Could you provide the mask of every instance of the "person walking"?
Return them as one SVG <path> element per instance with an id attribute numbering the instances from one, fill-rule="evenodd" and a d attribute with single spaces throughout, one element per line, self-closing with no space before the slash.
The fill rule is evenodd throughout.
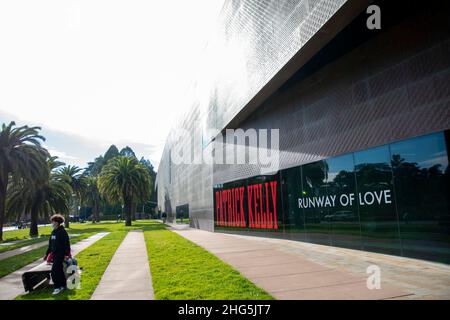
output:
<path id="1" fill-rule="evenodd" d="M 64 218 L 61 214 L 56 214 L 51 217 L 51 222 L 53 229 L 49 241 L 49 245 L 46 254 L 44 258 L 48 263 L 52 263 L 51 276 L 54 286 L 54 290 L 52 294 L 55 295 L 66 289 L 66 278 L 64 274 L 64 269 L 63 265 L 64 261 L 70 258 L 71 256 L 70 240 L 67 232 L 62 224 L 64 223 Z"/>

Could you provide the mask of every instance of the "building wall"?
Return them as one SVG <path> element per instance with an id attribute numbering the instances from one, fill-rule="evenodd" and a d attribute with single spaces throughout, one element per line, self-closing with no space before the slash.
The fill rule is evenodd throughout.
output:
<path id="1" fill-rule="evenodd" d="M 261 165 L 214 165 L 216 231 L 264 236 L 281 237 L 296 240 L 433 260 L 450 263 L 450 224 L 448 140 L 450 124 L 450 25 L 445 12 L 432 4 L 426 7 L 418 6 L 383 20 L 383 28 L 380 32 L 358 31 L 364 28 L 364 15 L 356 19 L 267 100 L 252 114 L 237 125 L 244 130 L 274 128 L 280 130 L 280 170 L 274 175 L 261 175 Z M 354 202 L 353 206 L 330 206 L 299 208 L 299 199 L 347 194 L 362 194 L 389 191 L 389 202 L 370 206 Z M 277 181 L 279 185 L 277 203 L 278 222 L 276 230 L 271 222 L 275 208 L 271 207 L 270 181 Z M 243 223 L 233 209 L 235 202 L 238 208 L 243 201 Z M 270 218 L 261 224 L 250 225 L 252 220 L 260 219 L 264 213 Z M 238 190 L 243 187 L 245 191 L 240 199 Z M 261 189 L 248 191 L 256 185 Z"/>
<path id="2" fill-rule="evenodd" d="M 278 171 L 276 175 L 262 175 L 215 186 L 215 230 L 264 236 L 279 237 L 327 245 L 428 259 L 450 264 L 450 198 L 450 172 L 449 161 L 450 131 L 429 134 L 341 155 Z"/>
<path id="3" fill-rule="evenodd" d="M 186 113 L 181 115 L 167 140 L 158 171 L 157 181 L 158 187 L 158 201 L 160 209 L 168 214 L 170 220 L 177 206 L 188 203 L 193 225 L 208 230 L 213 230 L 212 209 L 212 197 L 213 169 L 211 165 L 200 164 L 187 166 L 171 163 L 170 158 L 175 145 L 191 143 L 201 148 L 196 153 L 209 153 L 214 146 L 210 143 L 213 137 L 233 120 L 276 74 L 301 50 L 321 35 L 318 31 L 338 16 L 339 11 L 352 12 L 368 1 L 358 0 L 228 0 L 224 4 L 216 26 L 206 47 L 197 74 L 193 75 L 194 81 L 186 97 Z M 193 137 L 197 129 L 201 129 L 202 141 L 197 141 Z M 326 33 L 330 38 L 338 28 Z M 185 130 L 181 137 L 176 133 L 180 129 Z M 343 23 L 344 19 L 340 18 L 338 22 Z M 355 3 L 351 6 L 346 3 Z"/>
<path id="4" fill-rule="evenodd" d="M 383 16 L 383 30 L 370 32 L 365 29 L 365 13 L 356 19 L 253 112 L 233 124 L 230 128 L 280 128 L 280 170 L 332 157 L 450 128 L 450 79 L 449 22 L 445 11 L 432 3 L 399 9 L 391 16 Z M 216 133 L 226 127 L 270 78 L 288 62 L 307 43 L 301 39 L 301 26 L 313 26 L 316 33 L 344 3 L 336 1 L 302 1 L 292 2 L 228 1 L 224 7 L 216 36 L 222 43 L 210 44 L 205 53 L 225 60 L 212 59 L 214 66 L 223 65 L 218 69 L 206 64 L 204 69 L 213 70 L 214 75 L 202 69 L 190 97 L 192 104 L 185 115 L 181 117 L 177 126 L 193 133 L 200 128 L 202 142 L 192 141 L 202 147 L 195 152 L 208 153 L 219 146 L 209 140 L 213 134 L 203 132 L 205 127 L 214 127 Z M 178 137 L 174 134 L 168 138 L 158 172 L 158 201 L 161 209 L 170 215 L 178 205 L 189 204 L 192 227 L 214 231 L 213 186 L 260 175 L 262 167 L 255 165 L 176 165 L 170 162 L 171 151 L 177 143 L 184 143 L 192 137 Z M 241 41 L 253 44 L 243 52 L 236 44 Z M 310 17 L 325 14 L 320 23 L 314 24 Z M 279 23 L 291 19 L 296 11 L 301 19 L 287 23 Z M 225 54 L 217 55 L 218 48 L 228 48 Z M 272 25 L 277 32 L 263 31 Z M 382 5 L 388 6 L 390 1 L 381 1 Z M 295 42 L 292 38 L 299 37 Z"/>
<path id="5" fill-rule="evenodd" d="M 357 19 L 350 25 L 289 81 L 248 118 L 239 124 L 239 128 L 280 128 L 280 169 L 292 167 L 349 152 L 450 128 L 450 90 L 448 84 L 450 80 L 450 27 L 444 12 L 430 6 L 427 8 L 417 8 L 401 19 L 400 12 L 393 20 L 384 19 L 382 31 L 373 34 L 369 31 L 360 34 L 359 30 L 364 29 L 365 19 Z M 250 165 L 215 165 L 214 170 L 214 185 L 260 174 L 260 166 Z"/>

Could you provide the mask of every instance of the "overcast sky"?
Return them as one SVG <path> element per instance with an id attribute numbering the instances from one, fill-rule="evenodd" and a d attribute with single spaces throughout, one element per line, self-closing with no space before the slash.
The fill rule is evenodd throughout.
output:
<path id="1" fill-rule="evenodd" d="M 68 1 L 64 0 L 6 0 L 0 2 L 0 123 L 15 120 L 18 124 L 41 125 L 47 140 L 44 146 L 67 163 L 82 166 L 104 152 L 109 145 L 115 143 L 119 149 L 129 144 L 140 156 L 148 157 L 157 169 L 166 136 L 174 118 L 185 105 L 183 95 L 199 62 L 197 58 L 204 47 L 210 31 L 223 4 L 223 0 L 119 1 L 107 0 Z"/>

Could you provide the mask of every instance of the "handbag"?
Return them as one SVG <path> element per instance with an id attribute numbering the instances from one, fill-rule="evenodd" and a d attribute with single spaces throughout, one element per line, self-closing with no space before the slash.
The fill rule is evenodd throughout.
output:
<path id="1" fill-rule="evenodd" d="M 53 252 L 51 252 L 47 255 L 47 259 L 46 260 L 48 264 L 54 263 L 53 262 L 54 255 Z"/>

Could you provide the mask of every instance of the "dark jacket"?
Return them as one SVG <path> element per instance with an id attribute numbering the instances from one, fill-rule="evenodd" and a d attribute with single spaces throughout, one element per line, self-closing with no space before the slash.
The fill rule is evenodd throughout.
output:
<path id="1" fill-rule="evenodd" d="M 49 241 L 49 245 L 46 253 L 46 257 L 52 251 L 55 257 L 60 257 L 69 256 L 71 251 L 69 238 L 68 234 L 63 226 L 59 226 L 58 228 L 53 230 L 50 237 Z"/>

